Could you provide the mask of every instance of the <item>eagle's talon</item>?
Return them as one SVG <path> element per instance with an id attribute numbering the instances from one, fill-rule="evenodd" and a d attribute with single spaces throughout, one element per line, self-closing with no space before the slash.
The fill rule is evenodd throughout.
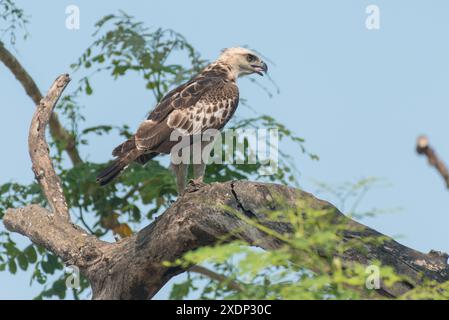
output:
<path id="1" fill-rule="evenodd" d="M 202 177 L 200 178 L 194 179 L 190 179 L 189 181 L 189 185 L 190 184 L 197 186 L 202 187 L 206 185 L 207 184 L 203 182 L 203 178 Z"/>
<path id="2" fill-rule="evenodd" d="M 188 182 L 188 184 L 185 191 L 188 192 L 193 192 L 198 190 L 207 185 L 208 184 L 204 183 L 202 178 L 199 178 L 195 179 L 190 179 Z"/>

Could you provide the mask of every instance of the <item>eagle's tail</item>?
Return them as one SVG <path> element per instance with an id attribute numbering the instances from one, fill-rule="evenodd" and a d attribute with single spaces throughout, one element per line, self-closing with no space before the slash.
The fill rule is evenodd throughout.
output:
<path id="1" fill-rule="evenodd" d="M 110 165 L 105 169 L 97 176 L 96 180 L 102 187 L 110 182 L 124 170 L 128 164 L 128 163 L 119 158 L 119 159 L 114 160 L 111 165 Z"/>
<path id="2" fill-rule="evenodd" d="M 103 186 L 109 183 L 123 171 L 128 165 L 134 161 L 140 164 L 144 164 L 159 154 L 160 153 L 155 152 L 145 153 L 137 149 L 134 138 L 131 138 L 120 145 L 114 149 L 112 154 L 117 157 L 112 163 L 97 176 L 96 180 L 99 184 Z"/>
<path id="3" fill-rule="evenodd" d="M 134 139 L 129 139 L 131 140 L 126 141 L 120 145 L 113 151 L 113 155 L 117 157 L 112 163 L 97 176 L 96 180 L 100 185 L 104 186 L 110 182 L 116 177 L 132 162 L 142 155 L 142 151 L 138 150 L 135 145 Z"/>

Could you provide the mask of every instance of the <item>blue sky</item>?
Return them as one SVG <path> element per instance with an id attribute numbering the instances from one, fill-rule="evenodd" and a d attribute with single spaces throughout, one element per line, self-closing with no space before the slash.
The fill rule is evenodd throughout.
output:
<path id="1" fill-rule="evenodd" d="M 275 117 L 305 139 L 307 148 L 320 156 L 320 162 L 312 161 L 303 156 L 290 144 L 283 147 L 296 158 L 296 166 L 301 171 L 300 182 L 305 191 L 316 192 L 315 180 L 333 185 L 373 176 L 383 179 L 390 186 L 373 190 L 361 203 L 361 210 L 374 208 L 386 209 L 401 207 L 400 211 L 363 221 L 368 225 L 391 236 L 399 236 L 401 243 L 426 252 L 432 249 L 449 251 L 447 228 L 449 224 L 449 194 L 439 176 L 414 151 L 415 139 L 419 134 L 426 133 L 442 158 L 449 162 L 449 148 L 447 142 L 449 111 L 449 43 L 447 39 L 449 2 L 444 0 L 424 1 L 409 0 L 383 1 L 379 0 L 237 1 L 118 1 L 33 1 L 16 0 L 17 4 L 30 15 L 30 38 L 17 44 L 18 58 L 33 77 L 42 91 L 46 90 L 58 74 L 70 71 L 69 67 L 91 42 L 94 23 L 105 15 L 122 9 L 153 27 L 171 28 L 183 34 L 206 59 L 213 60 L 222 48 L 237 45 L 247 45 L 258 50 L 276 64 L 270 66 L 270 74 L 280 88 L 280 93 L 271 98 L 245 78 L 240 81 L 241 95 L 257 110 Z M 27 131 L 34 107 L 22 88 L 4 66 L 0 65 L 0 103 L 2 107 L 0 130 L 2 150 L 9 150 L 1 159 L 0 182 L 11 181 L 29 182 L 33 177 L 27 150 Z M 83 99 L 85 126 L 103 123 L 121 124 L 126 123 L 135 128 L 154 104 L 154 99 L 136 75 L 116 81 L 101 75 L 95 79 L 94 95 Z M 29 274 L 21 273 L 15 276 L 0 272 L 0 298 L 31 298 L 39 291 L 39 287 L 28 288 Z M 107 161 L 111 150 L 121 140 L 116 135 L 98 137 L 81 153 L 93 161 Z M 76 31 L 65 29 L 65 7 L 71 3 L 80 7 L 81 29 Z M 370 3 L 380 7 L 380 30 L 366 30 L 365 25 L 365 9 Z M 242 118 L 251 114 L 248 109 L 240 108 L 236 115 Z M 73 87 L 81 74 L 73 74 Z M 157 297 L 164 298 L 168 292 L 166 288 Z M 270 82 L 265 78 L 260 82 L 270 87 Z"/>

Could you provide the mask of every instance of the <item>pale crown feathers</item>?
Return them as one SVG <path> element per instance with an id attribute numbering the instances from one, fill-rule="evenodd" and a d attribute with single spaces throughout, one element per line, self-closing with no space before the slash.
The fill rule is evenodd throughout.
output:
<path id="1" fill-rule="evenodd" d="M 216 62 L 225 64 L 231 67 L 231 71 L 236 79 L 237 77 L 251 74 L 256 73 L 262 76 L 268 69 L 267 64 L 254 52 L 248 49 L 240 47 L 235 47 L 229 48 L 223 50 Z"/>

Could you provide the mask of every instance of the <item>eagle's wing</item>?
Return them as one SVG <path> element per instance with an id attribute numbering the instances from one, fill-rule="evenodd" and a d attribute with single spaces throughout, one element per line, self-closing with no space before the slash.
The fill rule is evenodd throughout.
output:
<path id="1" fill-rule="evenodd" d="M 140 125 L 134 137 L 124 142 L 113 150 L 113 155 L 117 158 L 97 176 L 97 181 L 102 185 L 107 184 L 125 169 L 131 162 L 136 161 L 143 164 L 159 153 L 170 153 L 172 147 L 178 142 L 169 140 L 171 133 L 176 129 L 186 135 L 198 134 L 210 128 L 221 129 L 233 115 L 238 104 L 239 94 L 236 84 L 221 77 L 212 77 L 198 76 L 187 83 L 168 93 L 150 114 L 147 120 Z"/>
<path id="2" fill-rule="evenodd" d="M 239 95 L 237 86 L 234 83 L 222 78 L 216 77 L 199 77 L 172 91 L 167 94 L 150 114 L 147 120 L 141 124 L 135 136 L 135 142 L 138 149 L 148 151 L 157 151 L 165 153 L 169 152 L 167 142 L 170 138 L 171 133 L 175 130 L 179 130 L 186 135 L 198 134 L 209 128 L 221 129 L 232 116 L 238 104 Z M 164 145 L 162 149 L 160 147 Z"/>

